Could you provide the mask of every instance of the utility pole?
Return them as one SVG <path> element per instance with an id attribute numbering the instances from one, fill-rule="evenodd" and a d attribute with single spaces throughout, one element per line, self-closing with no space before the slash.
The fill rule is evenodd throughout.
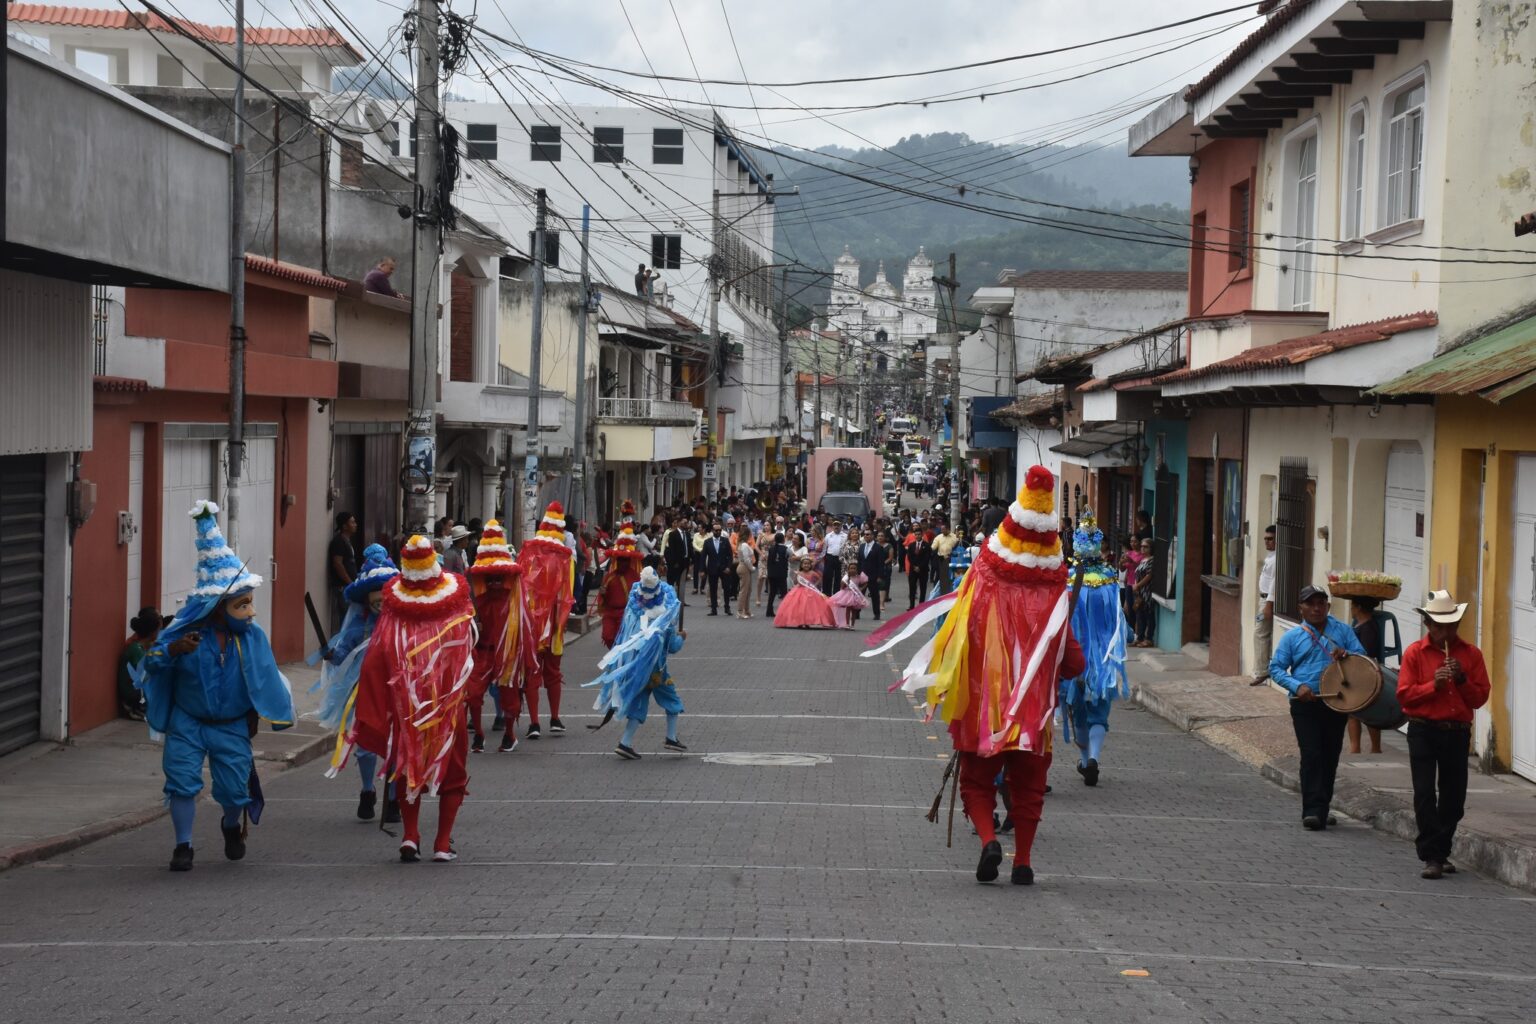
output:
<path id="1" fill-rule="evenodd" d="M 236 0 L 235 52 L 236 70 L 233 109 L 234 122 L 231 167 L 230 277 L 229 382 L 230 405 L 226 459 L 225 527 L 228 544 L 239 551 L 240 481 L 245 454 L 244 427 L 246 333 L 245 329 L 244 194 L 246 167 L 244 96 L 245 70 L 245 34 L 244 0 Z"/>
<path id="2" fill-rule="evenodd" d="M 956 279 L 956 255 L 951 251 L 948 262 L 948 276 L 944 278 L 935 278 L 935 282 L 946 289 L 949 295 L 948 318 L 950 348 L 949 365 L 949 394 L 950 406 L 949 415 L 950 435 L 949 454 L 950 464 L 948 476 L 949 496 L 949 519 L 952 530 L 958 530 L 960 505 L 959 496 L 959 451 L 958 434 L 960 399 L 959 353 L 959 328 L 955 300 L 958 283 Z"/>
<path id="3" fill-rule="evenodd" d="M 711 219 L 711 255 L 708 267 L 709 284 L 708 335 L 712 360 L 707 364 L 705 441 L 706 451 L 701 489 L 707 500 L 710 494 L 718 489 L 718 439 L 717 435 L 719 382 L 724 373 L 725 355 L 718 335 L 718 316 L 721 291 L 720 218 L 720 189 L 714 188 L 712 196 Z"/>
<path id="4" fill-rule="evenodd" d="M 784 448 L 788 433 L 789 423 L 786 400 L 787 387 L 788 347 L 789 326 L 788 317 L 788 277 L 789 267 L 781 268 L 780 296 L 778 378 L 778 424 L 779 442 L 776 448 L 777 460 L 782 468 L 784 461 Z"/>
<path id="5" fill-rule="evenodd" d="M 580 277 L 581 304 L 578 313 L 577 365 L 578 371 L 575 393 L 573 488 L 567 498 L 575 523 L 585 519 L 587 507 L 587 488 L 590 475 L 586 461 L 587 418 L 586 413 L 586 353 L 588 316 L 591 303 L 591 289 L 589 273 L 589 249 L 590 205 L 584 204 L 582 210 Z"/>
<path id="6" fill-rule="evenodd" d="M 522 534 L 525 541 L 535 535 L 540 517 L 538 506 L 539 480 L 539 399 L 541 394 L 542 358 L 542 328 L 545 282 L 545 251 L 547 216 L 547 193 L 543 188 L 536 190 L 536 209 L 533 248 L 532 322 L 529 379 L 529 391 L 523 489 L 524 517 Z"/>
<path id="7" fill-rule="evenodd" d="M 814 403 L 814 424 L 812 449 L 819 448 L 821 443 L 822 417 L 823 408 L 822 401 L 822 386 L 821 337 L 819 332 L 814 339 L 815 353 L 815 374 L 816 372 Z"/>
<path id="8" fill-rule="evenodd" d="M 416 99 L 412 281 L 411 348 L 406 464 L 401 477 L 405 487 L 404 532 L 427 534 L 432 516 L 435 476 L 438 357 L 438 269 L 442 211 L 437 208 L 440 133 L 438 22 L 439 0 L 416 0 Z"/>
<path id="9" fill-rule="evenodd" d="M 846 393 L 845 360 L 847 341 L 840 334 L 838 346 L 837 369 L 836 373 L 837 385 L 837 419 L 834 425 L 834 436 L 839 447 L 846 446 Z"/>

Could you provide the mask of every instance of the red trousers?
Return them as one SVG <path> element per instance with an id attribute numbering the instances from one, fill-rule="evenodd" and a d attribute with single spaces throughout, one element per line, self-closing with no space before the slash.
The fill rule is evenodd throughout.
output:
<path id="1" fill-rule="evenodd" d="M 434 851 L 447 851 L 450 847 L 453 826 L 459 809 L 467 792 L 467 771 L 468 735 L 462 725 L 453 731 L 454 741 L 444 767 L 443 780 L 439 788 L 439 811 L 438 828 L 434 847 Z M 415 800 L 401 800 L 400 807 L 405 839 L 420 844 L 419 818 L 422 800 L 419 793 Z"/>
<path id="2" fill-rule="evenodd" d="M 546 650 L 538 652 L 535 665 L 530 673 L 526 688 L 526 696 L 531 725 L 539 722 L 539 701 L 538 692 L 541 686 L 548 694 L 551 718 L 559 718 L 563 677 L 561 669 L 562 656 Z"/>
<path id="3" fill-rule="evenodd" d="M 1048 769 L 1052 760 L 1051 753 L 1037 754 L 1021 751 L 1008 751 L 985 758 L 975 753 L 961 752 L 959 787 L 963 806 L 983 845 L 996 839 L 992 816 L 996 805 L 996 780 L 998 773 L 1006 768 L 1005 783 L 1008 787 L 1012 806 L 1011 814 L 1015 827 L 1015 865 L 1028 865 L 1043 806 Z"/>
<path id="4" fill-rule="evenodd" d="M 478 668 L 470 683 L 468 698 L 468 710 L 470 723 L 476 736 L 483 736 L 483 703 L 490 684 L 489 677 L 482 677 Z M 500 713 L 506 720 L 508 729 L 518 720 L 522 710 L 523 696 L 521 687 L 509 685 L 498 685 Z"/>

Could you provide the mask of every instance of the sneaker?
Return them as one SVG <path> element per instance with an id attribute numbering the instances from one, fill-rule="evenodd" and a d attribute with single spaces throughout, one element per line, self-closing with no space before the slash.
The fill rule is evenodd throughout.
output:
<path id="1" fill-rule="evenodd" d="M 386 799 L 382 820 L 383 824 L 398 824 L 402 820 L 398 801 L 391 799 Z"/>
<path id="2" fill-rule="evenodd" d="M 536 740 L 540 738 L 541 732 L 540 726 L 536 721 L 530 724 L 525 737 L 530 740 Z"/>
<path id="3" fill-rule="evenodd" d="M 399 858 L 402 863 L 414 863 L 419 861 L 419 846 L 417 842 L 413 840 L 404 840 L 399 847 Z"/>
<path id="4" fill-rule="evenodd" d="M 994 839 L 984 845 L 976 870 L 975 876 L 978 882 L 991 882 L 997 879 L 999 872 L 998 868 L 1003 856 L 1000 843 Z"/>
<path id="5" fill-rule="evenodd" d="M 189 844 L 183 843 L 177 845 L 174 849 L 168 870 L 175 872 L 183 872 L 192 870 L 193 866 L 194 854 L 193 847 Z"/>
<path id="6" fill-rule="evenodd" d="M 1437 861 L 1426 861 L 1421 872 L 1421 878 L 1429 880 L 1436 880 L 1442 878 L 1444 871 L 1441 863 Z"/>
<path id="7" fill-rule="evenodd" d="M 552 717 L 550 721 L 550 730 L 551 734 L 561 734 L 565 732 L 565 728 L 561 720 L 557 717 Z"/>
<path id="8" fill-rule="evenodd" d="M 665 739 L 663 746 L 667 749 L 677 751 L 685 751 L 689 748 L 679 740 L 675 739 Z"/>
<path id="9" fill-rule="evenodd" d="M 626 745 L 620 742 L 615 749 L 615 753 L 623 759 L 634 760 L 640 760 L 641 756 L 637 751 Z"/>
<path id="10" fill-rule="evenodd" d="M 457 854 L 451 850 L 443 850 L 435 851 L 432 858 L 433 862 L 442 863 L 451 862 L 457 859 Z"/>
<path id="11" fill-rule="evenodd" d="M 242 860 L 246 853 L 246 846 L 240 825 L 231 827 L 220 825 L 224 840 L 224 851 L 227 859 L 233 861 Z"/>
<path id="12" fill-rule="evenodd" d="M 505 732 L 498 748 L 498 752 L 507 753 L 515 751 L 518 745 L 518 741 L 512 729 L 508 728 Z"/>
<path id="13" fill-rule="evenodd" d="M 1098 762 L 1094 759 L 1090 758 L 1086 764 L 1080 764 L 1077 770 L 1083 777 L 1085 785 L 1091 787 L 1096 786 L 1099 776 L 1099 767 Z"/>
<path id="14" fill-rule="evenodd" d="M 1031 866 L 1026 864 L 1017 864 L 1012 867 L 1011 880 L 1012 884 L 1026 886 L 1034 884 L 1034 873 Z"/>
<path id="15" fill-rule="evenodd" d="M 482 734 L 476 733 L 472 739 L 470 747 L 470 752 L 475 753 L 479 753 L 484 751 L 485 742 Z"/>
<path id="16" fill-rule="evenodd" d="M 372 820 L 375 816 L 377 792 L 371 791 L 361 791 L 356 815 L 359 820 Z"/>

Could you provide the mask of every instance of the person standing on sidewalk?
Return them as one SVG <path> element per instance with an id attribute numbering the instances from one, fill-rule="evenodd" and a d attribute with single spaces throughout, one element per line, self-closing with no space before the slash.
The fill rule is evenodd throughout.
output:
<path id="1" fill-rule="evenodd" d="M 221 829 L 226 859 L 241 860 L 246 854 L 244 815 L 259 823 L 262 805 L 259 789 L 251 787 L 255 777 L 252 741 L 261 718 L 281 730 L 293 725 L 295 717 L 290 685 L 279 670 L 265 632 L 255 620 L 254 592 L 263 578 L 249 572 L 224 539 L 216 518 L 219 508 L 213 501 L 198 500 L 191 512 L 197 528 L 197 582 L 177 615 L 152 645 L 135 674 L 146 701 L 146 720 L 152 732 L 164 735 L 162 762 L 165 794 L 176 838 L 169 870 L 181 872 L 193 869 L 193 831 L 197 797 L 203 788 L 203 765 L 206 760 L 212 780 L 212 795 L 222 809 Z"/>
<path id="2" fill-rule="evenodd" d="M 1467 786 L 1471 728 L 1475 711 L 1488 701 L 1490 684 L 1481 650 L 1458 637 L 1458 627 L 1467 607 L 1444 590 L 1432 592 L 1425 606 L 1418 609 L 1426 633 L 1402 654 L 1397 693 L 1402 710 L 1409 716 L 1408 741 L 1417 828 L 1416 847 L 1424 866 L 1420 877 L 1435 880 L 1456 870 L 1449 859 L 1456 828 L 1464 813 Z"/>
<path id="3" fill-rule="evenodd" d="M 1321 831 L 1330 823 L 1329 811 L 1346 727 L 1346 717 L 1330 708 L 1318 695 L 1321 677 L 1330 662 L 1365 653 L 1351 627 L 1329 615 L 1329 594 L 1322 588 L 1309 585 L 1301 589 L 1298 600 L 1303 623 L 1284 634 L 1269 664 L 1269 678 L 1290 693 L 1290 712 L 1300 754 L 1300 782 L 1302 797 L 1302 824 L 1308 830 Z"/>
<path id="4" fill-rule="evenodd" d="M 1272 655 L 1274 610 L 1273 594 L 1276 572 L 1276 526 L 1270 525 L 1264 531 L 1263 539 L 1265 550 L 1258 581 L 1259 605 L 1255 628 L 1255 664 L 1259 666 L 1251 685 L 1260 685 L 1270 679 L 1269 664 Z"/>

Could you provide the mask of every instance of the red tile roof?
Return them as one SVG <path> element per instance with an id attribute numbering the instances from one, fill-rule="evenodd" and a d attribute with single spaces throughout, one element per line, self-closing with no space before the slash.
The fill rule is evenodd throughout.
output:
<path id="1" fill-rule="evenodd" d="M 256 271 L 285 280 L 315 288 L 341 292 L 347 290 L 348 282 L 342 279 L 330 276 L 311 269 L 275 260 L 255 254 L 247 253 L 244 258 L 247 269 Z"/>
<path id="2" fill-rule="evenodd" d="M 1005 284 L 1019 288 L 1076 290 L 1177 291 L 1184 292 L 1187 288 L 1187 276 L 1186 272 L 1112 270 L 1035 270 L 1012 276 Z"/>
<path id="3" fill-rule="evenodd" d="M 1317 0 L 1286 0 L 1286 2 L 1270 3 L 1260 7 L 1259 13 L 1268 15 L 1266 22 L 1242 41 L 1201 79 L 1184 91 L 1184 98 L 1189 102 L 1200 97 L 1297 15 Z"/>
<path id="4" fill-rule="evenodd" d="M 12 2 L 8 7 L 9 22 L 87 28 L 136 30 L 140 29 L 177 34 L 176 29 L 168 21 L 146 11 L 136 11 L 83 8 Z M 301 47 L 325 47 L 345 50 L 361 64 L 362 57 L 346 38 L 333 28 L 324 25 L 312 28 L 246 27 L 247 42 L 255 45 Z M 182 19 L 172 19 L 190 34 L 214 43 L 233 46 L 235 40 L 234 26 L 210 26 Z"/>
<path id="5" fill-rule="evenodd" d="M 92 378 L 95 391 L 108 392 L 140 393 L 152 390 L 151 386 L 146 380 L 106 375 L 97 375 Z"/>
<path id="6" fill-rule="evenodd" d="M 1155 378 L 1157 384 L 1164 384 L 1196 379 L 1223 373 L 1238 373 L 1296 365 L 1345 349 L 1386 340 L 1401 332 L 1436 326 L 1439 318 L 1435 312 L 1424 311 L 1381 320 L 1337 328 L 1320 333 L 1286 340 L 1275 344 L 1254 348 L 1227 359 L 1197 367 L 1181 369 Z"/>

